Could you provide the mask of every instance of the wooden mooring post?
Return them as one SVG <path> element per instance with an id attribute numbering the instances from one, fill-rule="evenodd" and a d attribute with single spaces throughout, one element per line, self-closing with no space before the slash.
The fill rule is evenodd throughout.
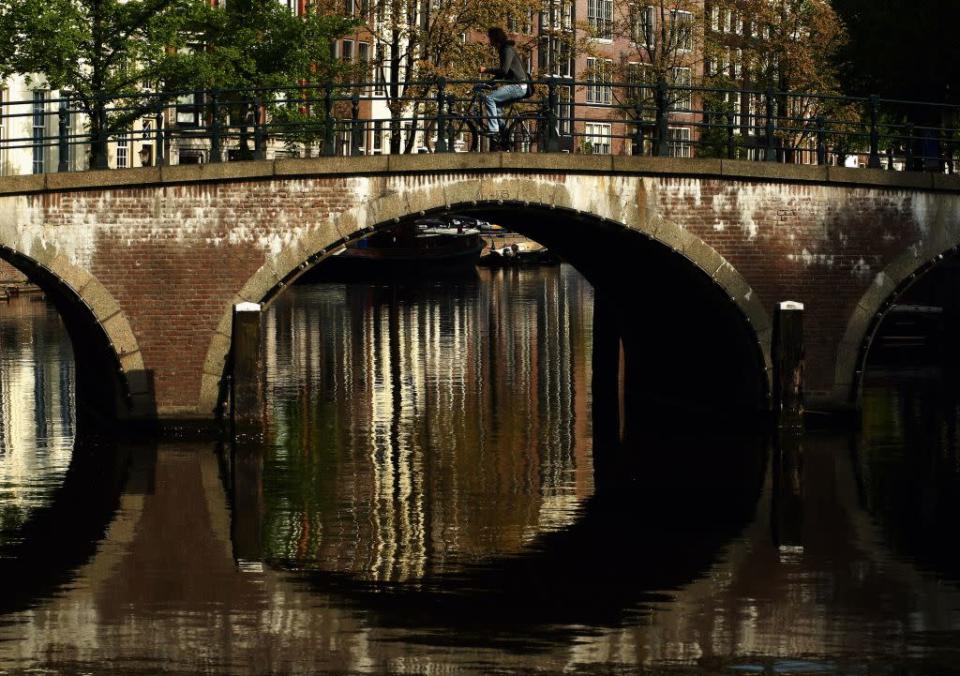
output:
<path id="1" fill-rule="evenodd" d="M 262 434 L 264 410 L 262 369 L 260 343 L 261 305 L 256 303 L 239 303 L 234 306 L 232 331 L 231 360 L 231 419 L 234 438 L 247 437 L 257 438 Z"/>
<path id="2" fill-rule="evenodd" d="M 804 304 L 792 301 L 784 301 L 778 305 L 776 313 L 773 338 L 773 384 L 774 406 L 778 426 L 782 430 L 802 430 L 804 413 L 803 394 L 803 367 L 804 363 L 803 322 Z"/>

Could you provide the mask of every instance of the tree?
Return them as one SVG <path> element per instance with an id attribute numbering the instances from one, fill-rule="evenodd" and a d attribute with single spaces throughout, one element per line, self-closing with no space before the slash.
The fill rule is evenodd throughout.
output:
<path id="1" fill-rule="evenodd" d="M 210 9 L 200 0 L 4 0 L 0 5 L 0 73 L 5 77 L 17 73 L 45 82 L 50 88 L 69 93 L 74 103 L 88 119 L 91 136 L 91 167 L 105 167 L 107 139 L 110 134 L 127 129 L 134 120 L 157 108 L 164 100 L 163 94 L 145 92 L 144 83 L 159 83 L 170 92 L 191 81 L 196 73 L 195 62 L 187 51 L 191 37 L 201 33 Z"/>
<path id="2" fill-rule="evenodd" d="M 408 120 L 411 126 L 404 151 L 409 152 L 414 149 L 415 132 L 423 116 L 435 108 L 426 100 L 429 89 L 422 84 L 440 77 L 448 78 L 477 79 L 480 64 L 489 65 L 495 55 L 484 43 L 487 27 L 503 24 L 505 20 L 517 28 L 519 33 L 531 33 L 535 14 L 541 9 L 541 0 L 374 0 L 361 3 L 361 16 L 379 48 L 374 64 L 376 78 L 383 81 L 387 103 L 391 116 L 391 153 L 399 153 L 401 149 L 400 125 L 402 120 Z M 520 51 L 529 50 L 532 44 L 518 45 Z"/>
<path id="3" fill-rule="evenodd" d="M 253 116 L 270 117 L 278 131 L 274 135 L 293 143 L 310 143 L 316 139 L 326 120 L 322 91 L 318 91 L 317 83 L 332 83 L 350 70 L 333 56 L 332 44 L 357 24 L 356 20 L 322 4 L 313 3 L 303 15 L 295 15 L 283 4 L 274 0 L 229 0 L 225 6 L 211 10 L 204 28 L 202 47 L 195 56 L 194 84 L 200 88 L 222 90 L 221 100 L 231 112 L 231 117 L 240 120 L 240 149 L 243 156 L 247 151 L 247 119 Z"/>
<path id="4" fill-rule="evenodd" d="M 849 31 L 849 39 L 840 52 L 841 73 L 845 86 L 853 93 L 930 102 L 955 101 L 960 84 L 960 44 L 956 39 L 956 28 L 960 23 L 960 4 L 952 0 L 930 0 L 920 3 L 903 0 L 833 0 L 833 5 Z"/>
<path id="5" fill-rule="evenodd" d="M 703 56 L 703 13 L 702 0 L 649 0 L 644 2 L 621 3 L 619 13 L 614 20 L 614 30 L 619 36 L 627 38 L 632 48 L 615 68 L 617 79 L 630 85 L 614 95 L 633 107 L 632 115 L 635 125 L 656 127 L 655 138 L 666 137 L 668 110 L 689 111 L 693 109 L 695 97 L 692 89 L 701 71 Z M 603 80 L 604 74 L 587 73 L 588 79 Z M 665 148 L 658 148 L 657 153 L 665 152 Z"/>
<path id="6" fill-rule="evenodd" d="M 135 120 L 156 112 L 185 92 L 216 87 L 231 90 L 234 97 L 247 97 L 257 88 L 292 87 L 310 77 L 329 77 L 334 70 L 330 49 L 332 41 L 354 23 L 351 19 L 314 12 L 299 18 L 274 0 L 232 0 L 224 7 L 213 7 L 204 0 L 0 0 L 0 75 L 19 73 L 43 81 L 51 88 L 67 92 L 88 121 L 91 138 L 91 167 L 106 167 L 107 139 L 113 134 L 128 130 Z"/>
<path id="7" fill-rule="evenodd" d="M 740 118 L 742 130 L 760 126 L 770 103 L 780 119 L 794 118 L 793 122 L 783 124 L 777 134 L 787 153 L 804 145 L 816 131 L 814 125 L 803 125 L 794 120 L 813 120 L 818 117 L 832 118 L 845 123 L 856 117 L 856 113 L 836 101 L 815 96 L 837 94 L 839 90 L 837 54 L 846 39 L 843 25 L 827 0 L 713 0 L 708 10 L 708 25 L 705 53 L 710 64 L 706 80 L 711 85 L 763 92 L 769 90 L 777 93 L 772 101 L 767 94 L 744 93 L 721 101 L 715 94 L 710 104 L 727 114 L 746 111 Z"/>

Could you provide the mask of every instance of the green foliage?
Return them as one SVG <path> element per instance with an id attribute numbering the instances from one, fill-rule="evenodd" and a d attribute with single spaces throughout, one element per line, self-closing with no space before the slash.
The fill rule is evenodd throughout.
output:
<path id="1" fill-rule="evenodd" d="M 329 81 L 342 74 L 344 66 L 333 57 L 331 46 L 334 40 L 356 26 L 356 21 L 350 18 L 314 12 L 301 16 L 294 15 L 282 4 L 273 0 L 229 0 L 226 7 L 213 9 L 204 36 L 205 49 L 197 58 L 196 85 L 205 88 L 252 90 L 256 88 L 290 87 L 306 81 Z"/>
<path id="2" fill-rule="evenodd" d="M 126 98 L 131 110 L 111 116 L 114 126 L 121 126 L 131 117 L 141 114 L 146 101 L 142 95 L 144 83 L 163 83 L 172 88 L 189 82 L 194 72 L 191 56 L 187 51 L 190 36 L 201 32 L 211 10 L 201 0 L 3 0 L 0 4 L 0 74 L 8 76 L 14 73 L 29 74 L 31 80 L 45 83 L 47 87 L 71 92 L 84 112 L 91 114 L 103 105 L 97 101 L 103 98 Z"/>
<path id="3" fill-rule="evenodd" d="M 0 0 L 0 75 L 23 74 L 49 88 L 71 93 L 76 107 L 86 114 L 93 139 L 91 161 L 104 160 L 106 136 L 128 128 L 135 121 L 185 92 L 206 88 L 235 89 L 225 100 L 251 98 L 256 87 L 293 86 L 306 80 L 332 77 L 338 71 L 330 50 L 331 42 L 355 24 L 350 19 L 315 13 L 299 18 L 275 0 L 231 0 L 226 7 L 212 7 L 204 0 Z"/>

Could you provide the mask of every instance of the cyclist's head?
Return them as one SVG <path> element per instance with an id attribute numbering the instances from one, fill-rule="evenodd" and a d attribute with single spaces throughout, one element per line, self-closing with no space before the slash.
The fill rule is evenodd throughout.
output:
<path id="1" fill-rule="evenodd" d="M 488 28 L 487 34 L 491 45 L 499 48 L 506 44 L 508 40 L 507 36 L 504 30 L 496 25 L 492 27 Z"/>

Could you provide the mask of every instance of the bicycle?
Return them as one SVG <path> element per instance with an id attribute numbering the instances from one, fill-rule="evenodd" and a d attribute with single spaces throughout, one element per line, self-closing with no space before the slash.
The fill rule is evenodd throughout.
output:
<path id="1" fill-rule="evenodd" d="M 542 126 L 543 115 L 541 105 L 532 111 L 529 107 L 519 110 L 514 107 L 524 99 L 516 99 L 506 102 L 501 108 L 499 137 L 493 139 L 486 133 L 487 121 L 484 109 L 484 93 L 496 88 L 493 83 L 482 83 L 473 86 L 470 97 L 458 112 L 456 108 L 457 99 L 453 96 L 449 101 L 450 114 L 448 129 L 449 148 L 454 148 L 458 137 L 466 133 L 467 139 L 465 143 L 467 151 L 475 152 L 481 149 L 484 139 L 495 142 L 503 152 L 531 152 L 539 140 L 538 131 Z"/>

